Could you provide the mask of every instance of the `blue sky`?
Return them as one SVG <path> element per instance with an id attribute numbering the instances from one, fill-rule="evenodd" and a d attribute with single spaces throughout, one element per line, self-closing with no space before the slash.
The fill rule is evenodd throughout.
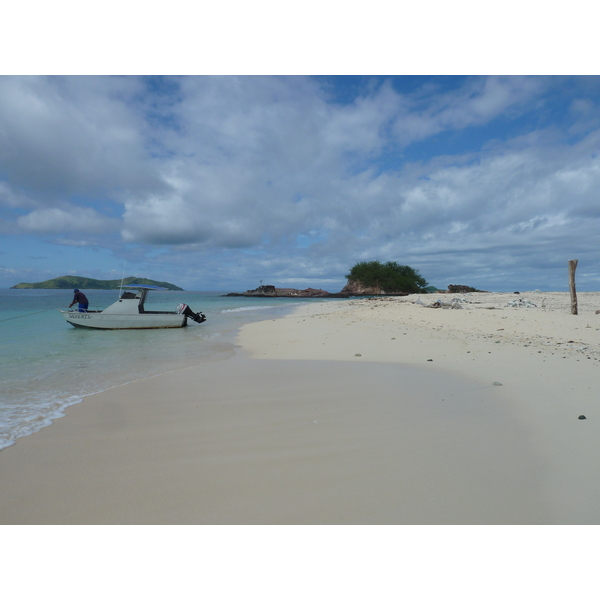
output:
<path id="1" fill-rule="evenodd" d="M 600 76 L 303 76 L 26 76 L 0 75 L 0 288 L 70 274 L 106 279 L 128 274 L 170 281 L 187 289 L 232 291 L 253 288 L 261 281 L 278 286 L 317 287 L 339 292 L 351 267 L 358 260 L 391 260 L 414 267 L 432 284 L 441 288 L 458 283 L 495 291 L 568 289 L 567 260 L 578 258 L 578 290 L 600 290 Z"/>

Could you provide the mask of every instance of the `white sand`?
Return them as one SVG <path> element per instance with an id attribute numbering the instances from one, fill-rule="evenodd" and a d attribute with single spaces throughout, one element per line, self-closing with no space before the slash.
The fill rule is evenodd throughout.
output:
<path id="1" fill-rule="evenodd" d="M 580 316 L 569 313 L 569 294 L 470 294 L 460 310 L 427 308 L 415 302 L 417 297 L 303 304 L 291 317 L 243 326 L 238 339 L 240 346 L 234 358 L 206 363 L 101 393 L 68 410 L 67 417 L 0 452 L 0 523 L 429 523 L 598 523 L 600 519 L 600 486 L 597 383 L 600 372 L 600 294 L 579 294 Z M 525 297 L 539 306 L 516 309 L 505 304 Z M 419 299 L 428 305 L 439 297 L 430 294 Z"/>

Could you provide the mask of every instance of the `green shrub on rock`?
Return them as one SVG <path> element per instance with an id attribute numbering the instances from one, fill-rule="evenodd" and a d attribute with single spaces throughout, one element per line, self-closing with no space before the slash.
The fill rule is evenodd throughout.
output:
<path id="1" fill-rule="evenodd" d="M 396 262 L 391 262 L 382 263 L 378 261 L 361 261 L 354 265 L 346 277 L 349 281 L 358 282 L 364 286 L 377 289 L 381 293 L 385 294 L 404 293 L 422 293 L 429 283 L 421 276 L 417 270 L 405 265 L 401 265 Z"/>

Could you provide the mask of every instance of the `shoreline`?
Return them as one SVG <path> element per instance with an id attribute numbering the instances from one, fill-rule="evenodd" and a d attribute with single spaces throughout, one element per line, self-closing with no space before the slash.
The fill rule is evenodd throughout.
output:
<path id="1" fill-rule="evenodd" d="M 599 414 L 596 398 L 600 319 L 593 311 L 600 303 L 600 293 L 579 293 L 580 316 L 565 314 L 560 303 L 569 293 L 546 293 L 545 309 L 505 307 L 513 294 L 443 294 L 444 302 L 455 296 L 471 300 L 457 310 L 425 308 L 416 296 L 351 300 L 297 306 L 291 315 L 243 325 L 236 338 L 235 356 L 178 370 L 109 390 L 68 409 L 67 417 L 0 452 L 0 478 L 7 483 L 0 495 L 0 523 L 7 523 L 402 524 L 596 524 L 600 519 L 600 468 L 593 462 L 600 449 L 595 421 Z M 419 297 L 427 305 L 438 298 L 433 294 Z"/>
<path id="2" fill-rule="evenodd" d="M 0 351 L 0 376 L 4 384 L 0 400 L 0 450 L 13 445 L 17 439 L 31 435 L 63 416 L 66 407 L 114 387 L 201 362 L 206 357 L 232 349 L 240 324 L 287 313 L 291 309 L 282 302 L 243 299 L 243 302 L 225 302 L 218 296 L 202 294 L 194 303 L 208 299 L 210 322 L 199 325 L 192 323 L 181 329 L 102 332 L 71 327 L 59 316 L 54 305 L 49 309 L 37 304 L 38 316 L 26 321 L 20 319 L 20 328 L 4 329 L 5 342 Z M 35 348 L 27 347 L 27 341 L 33 338 L 39 340 Z M 49 294 L 46 304 L 56 301 L 57 294 Z M 56 292 L 56 290 L 25 290 L 29 292 Z M 17 346 L 6 343 L 13 337 Z M 111 295 L 110 290 L 99 302 Z M 23 364 L 27 364 L 27 371 L 23 373 Z"/>

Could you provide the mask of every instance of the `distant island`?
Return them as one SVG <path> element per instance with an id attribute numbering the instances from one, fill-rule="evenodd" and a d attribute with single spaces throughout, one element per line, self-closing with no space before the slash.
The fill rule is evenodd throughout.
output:
<path id="1" fill-rule="evenodd" d="M 89 278 L 74 276 L 64 276 L 37 283 L 19 283 L 9 289 L 83 289 L 117 290 L 122 285 L 149 285 L 166 288 L 170 290 L 183 291 L 183 289 L 170 283 L 166 282 L 157 281 L 145 278 L 128 277 L 123 279 L 109 280 L 100 280 Z"/>

